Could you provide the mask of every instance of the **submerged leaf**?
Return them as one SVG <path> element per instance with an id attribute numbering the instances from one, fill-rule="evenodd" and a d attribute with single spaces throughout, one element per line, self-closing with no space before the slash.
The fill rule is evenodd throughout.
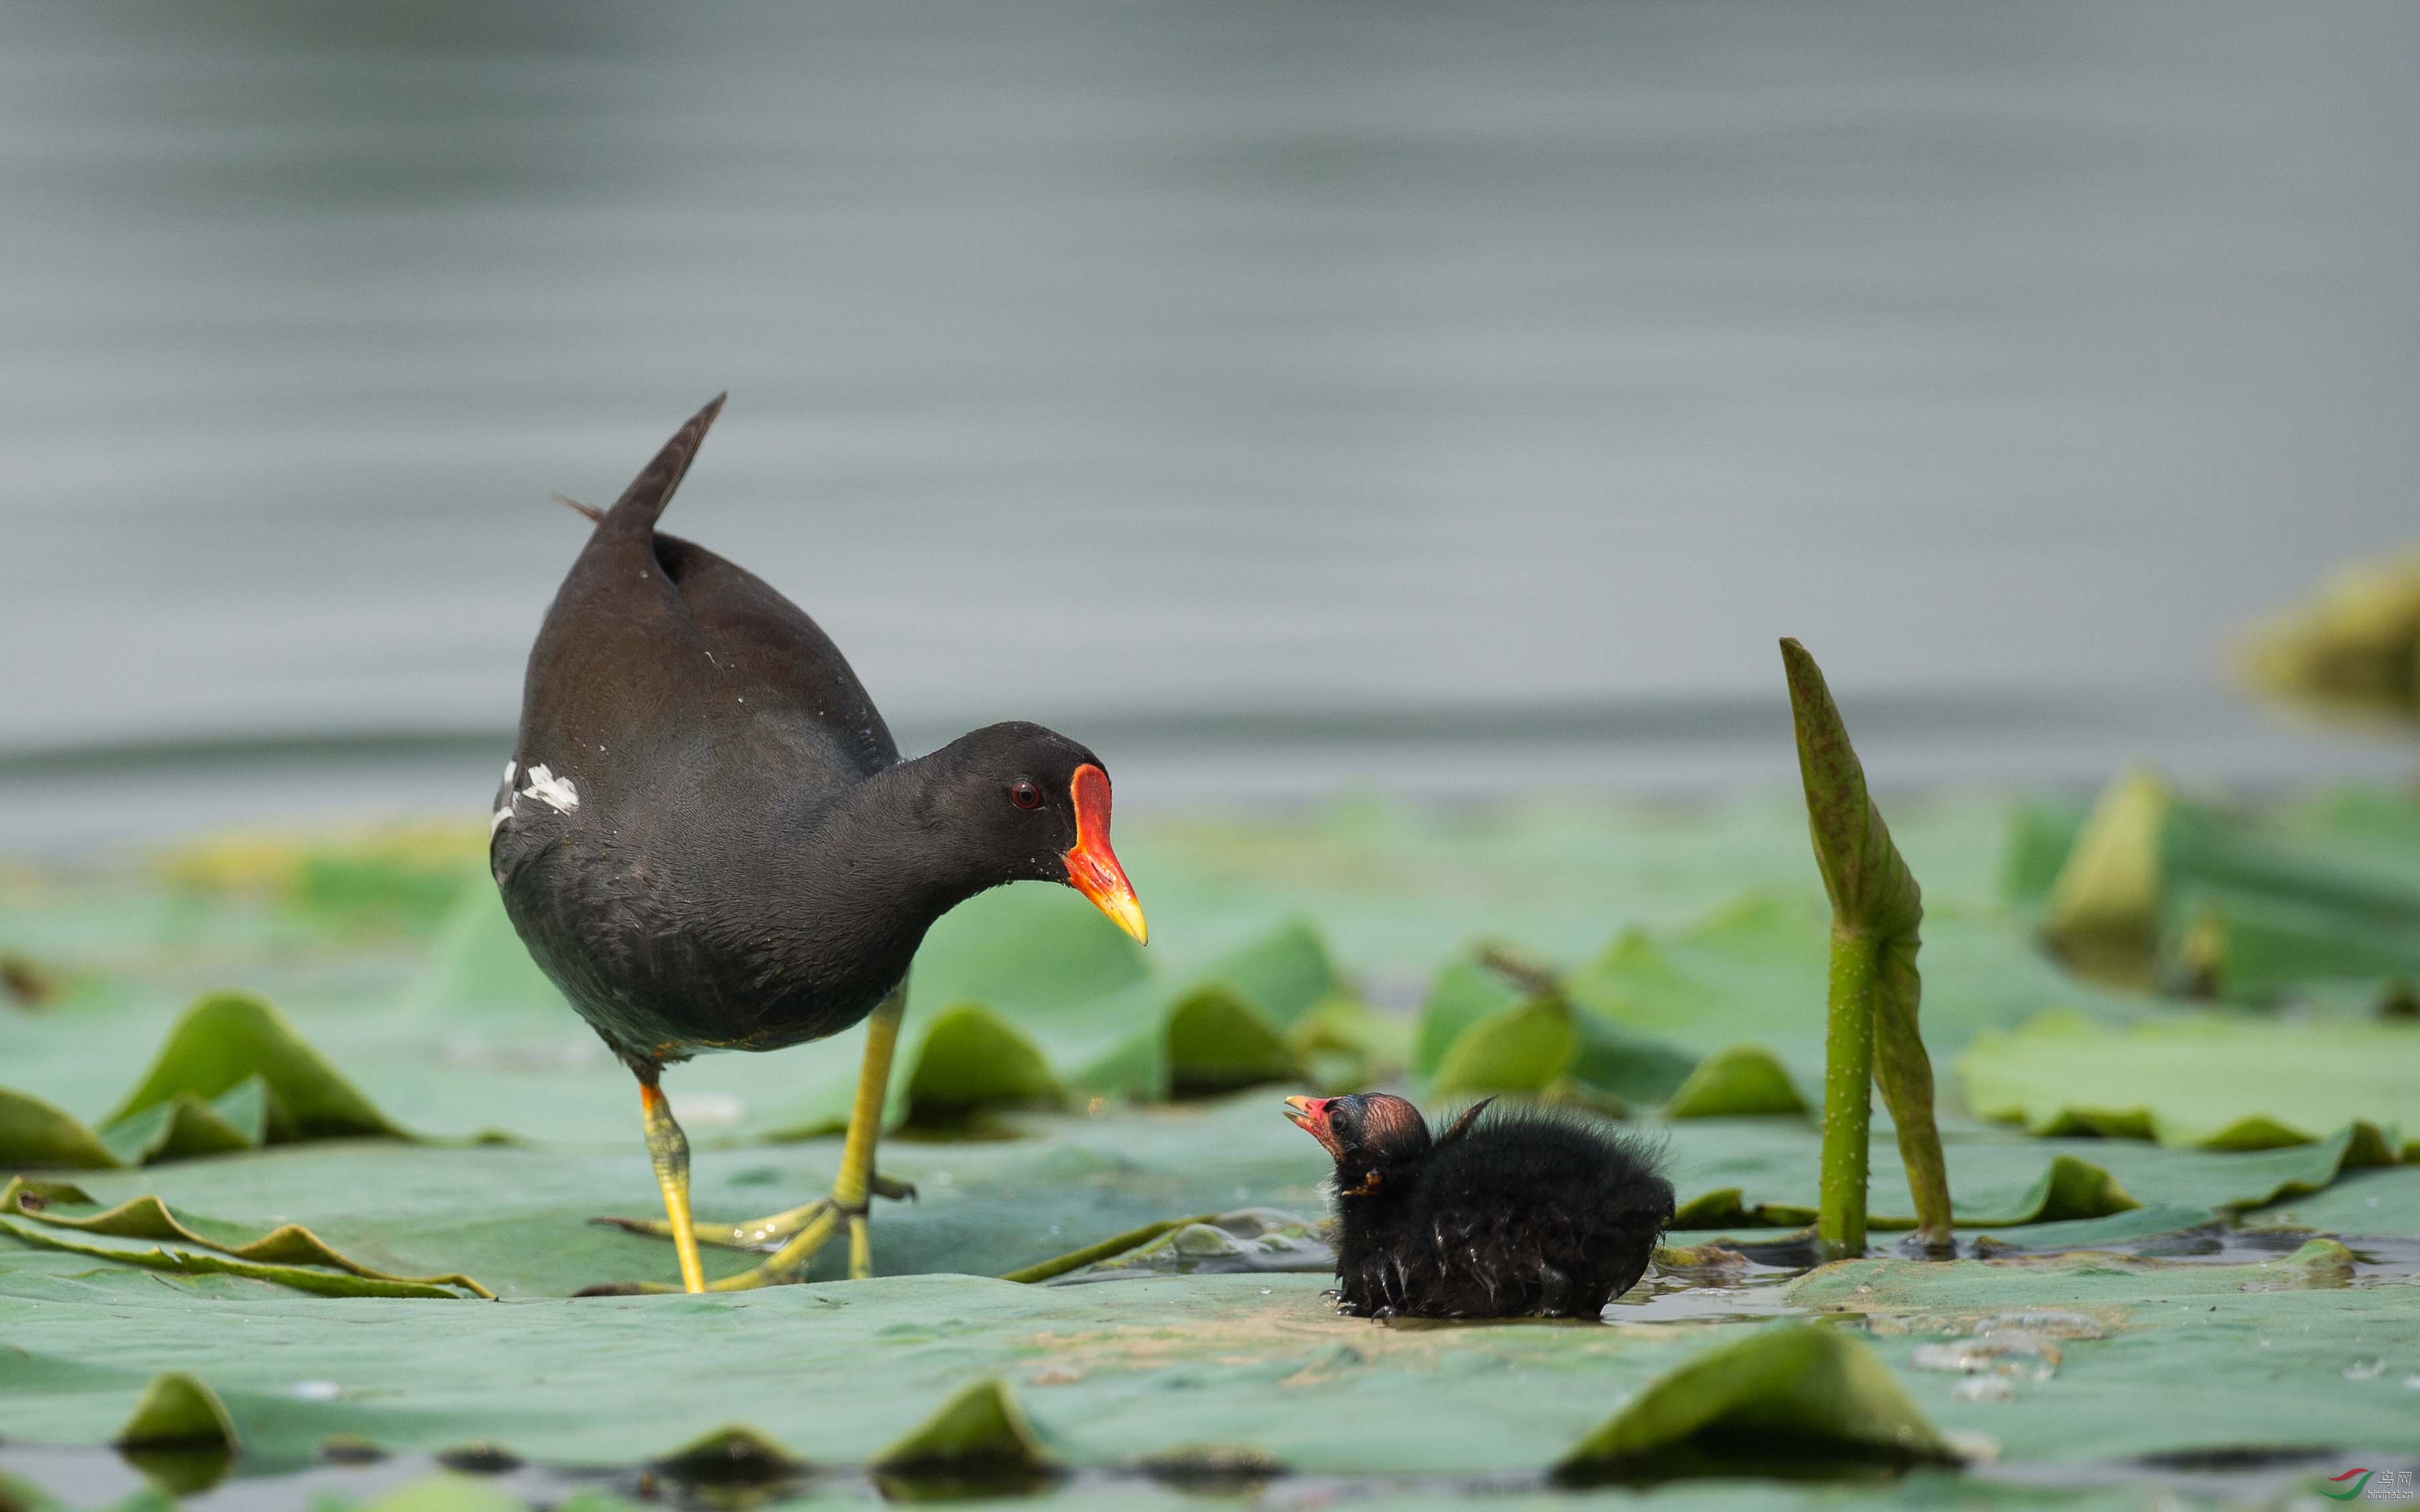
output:
<path id="1" fill-rule="evenodd" d="M 1881 1361 L 1852 1336 L 1838 1330 L 1784 1321 L 1699 1356 L 1659 1378 L 1611 1418 L 1578 1443 L 1555 1468 L 1559 1479 L 1580 1482 L 1632 1478 L 1655 1479 L 1673 1473 L 1739 1473 L 1777 1460 L 1863 1461 L 1902 1465 L 1955 1459 L 1947 1441 L 1908 1398 Z"/>

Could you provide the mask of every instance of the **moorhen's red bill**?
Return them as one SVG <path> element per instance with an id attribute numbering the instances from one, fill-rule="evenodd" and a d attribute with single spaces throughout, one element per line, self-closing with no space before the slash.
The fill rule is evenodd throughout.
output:
<path id="1" fill-rule="evenodd" d="M 509 916 L 537 964 L 639 1079 L 645 1129 L 669 1221 L 628 1225 L 674 1239 L 686 1289 L 705 1290 L 697 1242 L 782 1246 L 759 1267 L 716 1284 L 721 1289 L 794 1279 L 845 1219 L 852 1276 L 870 1274 L 865 1214 L 869 1194 L 901 1195 L 874 1174 L 874 1152 L 910 962 L 931 924 L 981 890 L 1025 878 L 1075 887 L 1139 941 L 1146 937 L 1142 911 L 1109 844 L 1110 779 L 1089 749 L 1039 725 L 1007 722 L 976 731 L 928 755 L 907 762 L 842 653 L 802 611 L 743 567 L 654 528 L 724 401 L 718 396 L 681 429 L 597 523 L 551 605 L 529 658 L 519 736 L 491 819 L 490 865 Z M 766 1051 L 836 1034 L 874 1015 L 839 1173 L 830 1197 L 783 1214 L 699 1235 L 689 1211 L 687 1142 L 658 1088 L 662 1067 L 710 1050 Z"/>
<path id="2" fill-rule="evenodd" d="M 1643 1276 L 1657 1239 L 1674 1212 L 1674 1194 L 1649 1148 L 1583 1116 L 1530 1106 L 1469 1108 L 1435 1139 L 1414 1105 L 1389 1094 L 1367 1093 L 1333 1099 L 1288 1098 L 1287 1116 L 1320 1141 L 1334 1159 L 1340 1312 L 1369 1317 L 1480 1318 L 1539 1315 L 1593 1318 Z"/>

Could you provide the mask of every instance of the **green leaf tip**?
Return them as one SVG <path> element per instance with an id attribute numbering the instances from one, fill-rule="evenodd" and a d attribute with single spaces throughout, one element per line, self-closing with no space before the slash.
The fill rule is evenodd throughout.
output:
<path id="1" fill-rule="evenodd" d="M 325 1137 L 368 1136 L 409 1138 L 296 1032 L 281 1012 L 263 999 L 240 993 L 218 993 L 200 998 L 177 1021 L 143 1079 L 97 1133 L 39 1099 L 0 1088 L 0 1164 L 107 1169 L 252 1149 L 270 1143 Z"/>
<path id="2" fill-rule="evenodd" d="M 1244 993 L 1222 982 L 1211 982 L 1187 993 L 1170 1011 L 1165 1028 L 1171 1086 L 1176 1095 L 1193 1097 L 1231 1091 L 1276 1081 L 1300 1081 L 1306 1072 L 1300 1057 L 1277 1024 Z"/>
<path id="3" fill-rule="evenodd" d="M 872 1465 L 878 1473 L 908 1478 L 1032 1479 L 1050 1473 L 1052 1464 L 1009 1390 L 996 1378 L 982 1378 L 960 1389 L 921 1424 L 880 1453 Z"/>
<path id="4" fill-rule="evenodd" d="M 2164 885 L 2166 836 L 2175 801 L 2169 786 L 2154 771 L 2138 767 L 2120 775 L 2101 794 L 2050 887 L 2042 925 L 2043 937 L 2056 954 L 2083 974 L 2126 986 L 2149 986 L 2158 946 Z"/>
<path id="5" fill-rule="evenodd" d="M 1751 1474 L 1776 1459 L 1818 1463 L 1888 1464 L 1949 1463 L 1957 1458 L 1947 1440 L 1910 1400 L 1880 1359 L 1849 1333 L 1798 1322 L 1782 1322 L 1699 1356 L 1655 1380 L 1618 1413 L 1582 1439 L 1555 1467 L 1556 1478 L 1567 1483 L 1662 1479 L 1674 1474 Z"/>
<path id="6" fill-rule="evenodd" d="M 268 1139 L 356 1136 L 410 1137 L 304 1041 L 280 1011 L 261 997 L 240 993 L 219 993 L 201 998 L 178 1021 L 145 1078 L 108 1121 L 115 1123 L 187 1092 L 205 1102 L 221 1098 L 256 1075 L 265 1087 Z"/>
<path id="7" fill-rule="evenodd" d="M 805 1462 L 763 1433 L 746 1425 L 733 1424 L 713 1430 L 679 1447 L 655 1462 L 655 1468 L 677 1479 L 693 1482 L 747 1483 L 777 1480 L 796 1475 L 808 1468 Z"/>
<path id="8" fill-rule="evenodd" d="M 940 1011 L 927 1027 L 907 1083 L 910 1122 L 963 1117 L 984 1107 L 1063 1103 L 1065 1092 L 1047 1062 L 1031 1040 L 985 1005 L 965 1000 Z"/>
<path id="9" fill-rule="evenodd" d="M 1807 1116 L 1812 1110 L 1775 1055 L 1757 1045 L 1742 1044 L 1722 1049 L 1699 1063 L 1672 1096 L 1663 1112 L 1668 1119 L 1759 1116 Z"/>
<path id="10" fill-rule="evenodd" d="M 1451 1041 L 1435 1073 L 1430 1091 L 1439 1094 L 1541 1093 L 1567 1070 L 1577 1047 L 1578 1030 L 1572 1006 L 1559 996 L 1539 996 L 1517 1002 L 1474 1022 Z"/>
<path id="11" fill-rule="evenodd" d="M 1861 764 L 1819 666 L 1800 643 L 1787 638 L 1780 642 L 1791 694 L 1802 779 L 1817 861 L 1835 913 L 1835 926 L 1885 938 L 1913 933 L 1922 915 L 1920 891 L 1893 843 L 1880 811 L 1871 801 Z"/>
<path id="12" fill-rule="evenodd" d="M 123 1450 L 214 1450 L 232 1455 L 240 1445 L 236 1429 L 222 1401 L 209 1386 L 190 1374 L 170 1371 L 153 1378 L 114 1443 Z"/>
<path id="13" fill-rule="evenodd" d="M 2068 1222 L 2107 1217 L 2143 1207 L 2108 1170 L 2099 1165 L 2064 1153 L 2056 1155 L 2037 1186 L 2041 1197 L 2031 1221 L 2039 1222 Z"/>
<path id="14" fill-rule="evenodd" d="M 126 1164 L 118 1154 L 78 1119 L 45 1101 L 0 1087 L 0 1165 L 88 1169 L 116 1169 Z"/>

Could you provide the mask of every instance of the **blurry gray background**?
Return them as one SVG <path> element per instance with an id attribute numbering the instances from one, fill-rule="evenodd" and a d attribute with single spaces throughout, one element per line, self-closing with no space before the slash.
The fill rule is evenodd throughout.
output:
<path id="1" fill-rule="evenodd" d="M 1887 779 L 2092 780 L 2134 753 L 2238 782 L 2399 767 L 2401 750 L 2279 727 L 2227 691 L 2225 638 L 2342 559 L 2405 541 L 2420 450 L 2420 6 L 2360 5 L 1230 4 L 229 5 L 12 5 L 0 13 L 0 848 L 59 846 L 230 818 L 453 806 L 482 812 L 516 713 L 521 656 L 582 529 L 547 492 L 607 502 L 680 420 L 721 387 L 734 398 L 667 522 L 754 567 L 822 620 L 912 747 L 1011 715 L 1050 721 L 1102 749 L 1128 803 L 1307 794 L 1357 779 L 1434 795 L 1569 784 L 1657 789 L 1790 779 L 1776 635 L 1798 634 L 1823 658 L 1874 768 Z"/>

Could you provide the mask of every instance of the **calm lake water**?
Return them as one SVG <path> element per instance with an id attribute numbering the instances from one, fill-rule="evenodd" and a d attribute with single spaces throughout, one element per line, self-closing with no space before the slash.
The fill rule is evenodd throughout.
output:
<path id="1" fill-rule="evenodd" d="M 185 2 L 0 10 L 0 851 L 241 817 L 487 801 L 534 625 L 581 536 L 550 490 L 606 501 L 688 412 L 726 386 L 733 402 L 668 520 L 787 589 L 838 638 L 910 745 L 1004 716 L 1046 719 L 1102 748 L 1128 802 L 1313 792 L 1355 779 L 1435 794 L 1565 784 L 1684 788 L 1789 779 L 1776 636 L 1808 641 L 1885 778 L 2088 781 L 2137 752 L 2207 777 L 2264 781 L 2404 765 L 2404 750 L 2272 725 L 2226 692 L 2225 638 L 2342 559 L 2405 542 L 2420 465 L 2419 8 L 2409 4 L 1710 5 L 1099 4 L 287 7 Z"/>

